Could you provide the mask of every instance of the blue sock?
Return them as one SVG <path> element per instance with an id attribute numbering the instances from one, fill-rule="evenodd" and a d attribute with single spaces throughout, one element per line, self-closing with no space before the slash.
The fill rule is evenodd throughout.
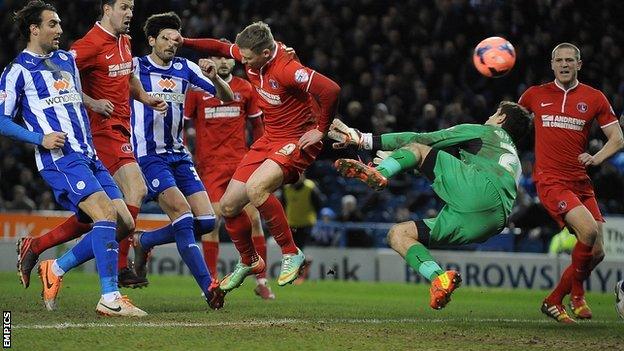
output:
<path id="1" fill-rule="evenodd" d="M 175 242 L 175 238 L 174 231 L 170 223 L 169 225 L 152 231 L 147 231 L 143 233 L 140 237 L 140 244 L 143 249 L 147 251 L 155 246 L 162 245 L 167 243 L 171 243 Z"/>
<path id="2" fill-rule="evenodd" d="M 193 216 L 189 213 L 181 216 L 173 222 L 173 228 L 175 232 L 175 241 L 180 255 L 198 284 L 202 291 L 206 291 L 211 283 L 212 279 L 202 255 L 199 247 L 195 241 L 193 229 Z"/>
<path id="3" fill-rule="evenodd" d="M 119 245 L 115 239 L 116 223 L 109 221 L 99 221 L 94 223 L 91 233 L 92 239 L 92 245 L 101 286 L 102 294 L 118 291 L 117 265 L 119 250 Z"/>
<path id="4" fill-rule="evenodd" d="M 85 235 L 79 243 L 69 250 L 63 255 L 57 259 L 57 263 L 62 270 L 66 272 L 93 258 L 92 237 L 92 231 Z"/>

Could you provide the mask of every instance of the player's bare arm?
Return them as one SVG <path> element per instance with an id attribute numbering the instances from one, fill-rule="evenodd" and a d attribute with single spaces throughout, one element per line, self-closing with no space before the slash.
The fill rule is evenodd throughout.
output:
<path id="1" fill-rule="evenodd" d="M 155 110 L 161 113 L 166 113 L 168 106 L 166 102 L 163 99 L 154 97 L 148 94 L 143 88 L 140 82 L 134 75 L 130 75 L 130 88 L 131 96 L 142 103 L 151 107 Z"/>
<path id="2" fill-rule="evenodd" d="M 203 74 L 212 81 L 216 89 L 217 93 L 216 97 L 225 102 L 229 102 L 234 100 L 234 94 L 230 87 L 217 73 L 216 64 L 213 60 L 209 59 L 199 59 L 198 64 L 201 69 Z"/>
<path id="3" fill-rule="evenodd" d="M 112 102 L 106 99 L 101 99 L 97 100 L 92 98 L 83 92 L 83 101 L 86 107 L 95 112 L 101 115 L 106 118 L 110 118 L 114 110 L 114 106 Z"/>
<path id="4" fill-rule="evenodd" d="M 578 156 L 578 161 L 586 167 L 599 165 L 618 151 L 624 147 L 624 139 L 622 134 L 622 130 L 619 123 L 613 123 L 601 129 L 607 138 L 607 141 L 603 147 L 595 155 L 591 155 L 588 153 L 583 153 Z"/>

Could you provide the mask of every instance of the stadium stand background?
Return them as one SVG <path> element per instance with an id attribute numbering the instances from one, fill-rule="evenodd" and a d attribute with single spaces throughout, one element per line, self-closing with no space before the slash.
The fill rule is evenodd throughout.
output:
<path id="1" fill-rule="evenodd" d="M 562 41 L 575 42 L 581 49 L 584 63 L 579 79 L 603 91 L 619 117 L 624 108 L 624 60 L 620 43 L 624 42 L 624 31 L 617 24 L 624 9 L 624 2 L 614 0 L 602 2 L 534 0 L 519 1 L 441 0 L 382 1 L 358 0 L 255 1 L 251 0 L 209 1 L 182 0 L 160 1 L 135 0 L 135 11 L 131 29 L 134 56 L 148 54 L 148 47 L 141 29 L 143 22 L 150 14 L 173 10 L 183 18 L 183 36 L 226 38 L 234 40 L 236 33 L 253 21 L 262 20 L 270 24 L 276 39 L 294 47 L 302 62 L 337 81 L 343 87 L 339 114 L 349 125 L 378 134 L 393 131 L 431 131 L 461 123 L 482 123 L 493 111 L 498 101 L 503 99 L 515 101 L 528 86 L 553 80 L 549 64 L 551 47 Z M 423 178 L 408 174 L 393 179 L 388 189 L 378 193 L 371 192 L 361 183 L 338 177 L 331 164 L 336 157 L 359 157 L 370 161 L 371 154 L 352 151 L 335 152 L 327 145 L 320 159 L 308 172 L 308 177 L 316 181 L 328 198 L 327 204 L 341 219 L 341 200 L 346 195 L 356 195 L 363 221 L 370 222 L 392 222 L 433 216 L 441 204 Z M 58 209 L 45 185 L 36 174 L 31 147 L 0 137 L 0 210 Z M 512 219 L 516 227 L 514 250 L 544 251 L 549 238 L 558 230 L 536 202 L 535 188 L 531 178 L 533 140 L 529 138 L 519 146 L 523 163 L 522 189 Z M 472 49 L 481 39 L 494 35 L 504 36 L 514 44 L 518 56 L 516 65 L 510 74 L 500 79 L 486 79 L 478 75 L 471 62 Z M 594 182 L 601 210 L 606 214 L 624 214 L 624 153 L 620 152 L 609 161 L 589 171 Z M 65 49 L 90 29 L 98 16 L 99 1 L 74 0 L 70 1 L 48 1 L 58 8 L 64 32 L 61 47 Z M 26 2 L 6 0 L 0 3 L 0 29 L 5 34 L 0 42 L 0 65 L 4 68 L 22 47 L 13 26 L 12 13 Z M 602 146 L 603 136 L 595 125 L 589 145 L 593 152 Z M 178 54 L 195 60 L 200 56 L 183 48 Z"/>

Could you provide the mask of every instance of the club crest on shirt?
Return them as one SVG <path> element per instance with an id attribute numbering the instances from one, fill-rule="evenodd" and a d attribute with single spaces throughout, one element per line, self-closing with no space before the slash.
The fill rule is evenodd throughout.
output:
<path id="1" fill-rule="evenodd" d="M 154 188 L 157 188 L 160 184 L 159 179 L 153 179 L 151 183 Z"/>
<path id="2" fill-rule="evenodd" d="M 234 100 L 238 102 L 242 100 L 242 97 L 240 93 L 238 92 L 234 92 Z"/>
<path id="3" fill-rule="evenodd" d="M 558 209 L 561 211 L 565 210 L 567 207 L 567 202 L 565 201 L 560 201 L 558 204 Z"/>
<path id="4" fill-rule="evenodd" d="M 59 59 L 60 58 L 65 61 L 66 61 L 68 60 L 68 56 L 63 53 L 59 53 L 58 57 L 59 55 Z"/>
<path id="5" fill-rule="evenodd" d="M 584 113 L 588 111 L 588 105 L 584 102 L 579 102 L 576 107 L 579 112 Z"/>
<path id="6" fill-rule="evenodd" d="M 309 79 L 309 75 L 307 71 L 305 69 L 301 68 L 296 71 L 294 77 L 296 82 L 301 83 L 307 82 Z"/>
<path id="7" fill-rule="evenodd" d="M 173 68 L 177 70 L 181 70 L 183 67 L 182 63 L 178 62 L 177 62 L 173 64 Z"/>
<path id="8" fill-rule="evenodd" d="M 81 180 L 76 183 L 76 188 L 80 190 L 83 190 L 86 186 L 85 182 Z"/>
<path id="9" fill-rule="evenodd" d="M 269 79 L 269 86 L 270 84 L 271 88 L 276 89 L 280 86 L 279 85 L 275 80 L 271 79 Z"/>
<path id="10" fill-rule="evenodd" d="M 293 143 L 290 143 L 285 145 L 275 153 L 278 154 L 286 156 L 292 154 L 296 147 L 297 146 Z"/>
<path id="11" fill-rule="evenodd" d="M 131 153 L 133 152 L 133 148 L 131 144 L 130 143 L 126 143 L 121 146 L 121 151 L 125 153 Z"/>

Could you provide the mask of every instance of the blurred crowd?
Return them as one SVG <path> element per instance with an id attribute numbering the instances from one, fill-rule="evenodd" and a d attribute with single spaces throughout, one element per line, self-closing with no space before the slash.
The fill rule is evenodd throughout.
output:
<path id="1" fill-rule="evenodd" d="M 141 29 L 143 22 L 150 14 L 173 10 L 183 18 L 183 36 L 227 38 L 233 41 L 237 32 L 253 21 L 262 20 L 269 23 L 276 39 L 294 48 L 302 62 L 337 81 L 343 87 L 339 113 L 346 124 L 377 134 L 393 131 L 431 131 L 461 123 L 483 123 L 501 99 L 516 101 L 527 86 L 551 81 L 550 52 L 557 43 L 564 41 L 575 43 L 581 48 L 583 63 L 580 80 L 603 91 L 619 117 L 624 109 L 624 54 L 620 43 L 624 43 L 624 30 L 618 25 L 624 6 L 623 1 L 521 0 L 415 0 L 393 1 L 358 0 L 240 0 L 218 1 L 179 0 L 161 1 L 135 0 L 135 11 L 131 31 L 134 55 L 148 54 L 148 47 Z M 331 160 L 339 156 L 356 157 L 356 151 L 335 152 L 326 146 L 320 161 L 309 170 L 308 177 L 316 181 L 327 197 L 327 207 L 337 214 L 336 219 L 341 221 L 342 204 L 356 202 L 357 211 L 343 220 L 357 220 L 391 222 L 434 215 L 440 204 L 425 180 L 412 173 L 393 179 L 385 192 L 373 193 L 358 184 L 339 178 L 331 169 Z M 50 193 L 36 175 L 30 147 L 1 138 L 0 143 L 0 209 L 47 209 L 56 207 Z M 516 48 L 517 62 L 511 73 L 500 79 L 487 79 L 480 76 L 472 66 L 472 48 L 483 38 L 494 35 L 506 37 Z M 608 214 L 624 214 L 624 154 L 620 153 L 601 166 L 590 169 L 601 209 Z M 522 190 L 512 219 L 518 228 L 547 228 L 550 219 L 535 220 L 540 210 L 531 176 L 534 157 L 531 150 L 534 141 L 530 138 L 519 145 L 523 166 Z M 90 29 L 98 15 L 98 0 L 50 1 L 59 11 L 64 31 L 61 47 L 66 48 Z M 24 1 L 6 0 L 0 3 L 0 28 L 4 34 L 0 42 L 0 66 L 6 66 L 23 46 L 17 39 L 11 18 L 12 12 L 23 5 Z M 591 134 L 590 151 L 599 149 L 604 141 L 599 127 L 595 126 Z M 197 53 L 181 50 L 179 54 L 197 60 Z M 363 160 L 371 159 L 368 153 L 358 153 Z"/>

